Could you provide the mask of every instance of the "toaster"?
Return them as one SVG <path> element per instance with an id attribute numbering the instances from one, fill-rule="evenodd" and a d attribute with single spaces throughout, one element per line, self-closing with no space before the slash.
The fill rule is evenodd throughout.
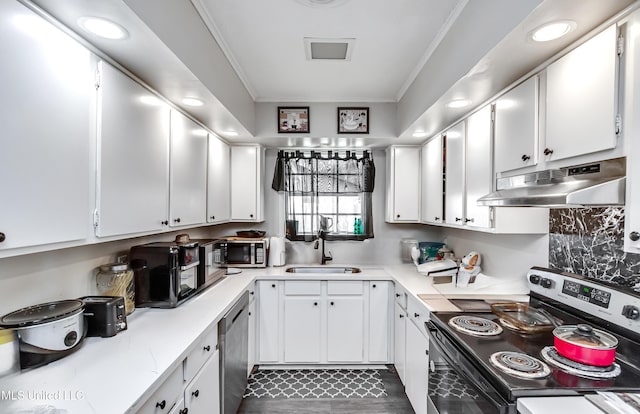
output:
<path id="1" fill-rule="evenodd" d="M 85 304 L 84 316 L 87 327 L 86 336 L 103 337 L 111 337 L 122 331 L 127 329 L 126 312 L 124 298 L 119 296 L 88 296 L 80 298 Z"/>

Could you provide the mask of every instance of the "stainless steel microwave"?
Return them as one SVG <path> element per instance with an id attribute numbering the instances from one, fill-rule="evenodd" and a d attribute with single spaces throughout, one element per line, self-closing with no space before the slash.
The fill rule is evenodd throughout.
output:
<path id="1" fill-rule="evenodd" d="M 257 268 L 266 267 L 267 263 L 269 238 L 245 238 L 231 237 L 224 239 L 218 240 L 214 243 L 213 252 L 213 262 L 222 267 L 252 267 Z"/>

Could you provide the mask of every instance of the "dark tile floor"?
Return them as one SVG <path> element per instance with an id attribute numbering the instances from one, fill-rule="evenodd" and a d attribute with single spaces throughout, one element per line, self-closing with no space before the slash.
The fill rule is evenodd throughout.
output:
<path id="1" fill-rule="evenodd" d="M 317 414 L 353 414 L 357 413 L 376 414 L 410 414 L 414 413 L 400 380 L 392 366 L 385 370 L 380 370 L 380 375 L 387 393 L 387 397 L 375 398 L 297 398 L 281 399 L 248 397 L 243 400 L 237 413 L 242 414 L 273 413 L 286 414 L 312 413 Z"/>

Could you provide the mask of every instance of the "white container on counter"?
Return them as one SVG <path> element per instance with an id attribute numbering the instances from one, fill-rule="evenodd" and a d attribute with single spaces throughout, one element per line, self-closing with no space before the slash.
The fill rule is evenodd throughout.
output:
<path id="1" fill-rule="evenodd" d="M 19 351 L 18 342 L 15 331 L 11 329 L 0 329 L 0 377 L 6 375 L 20 371 Z"/>

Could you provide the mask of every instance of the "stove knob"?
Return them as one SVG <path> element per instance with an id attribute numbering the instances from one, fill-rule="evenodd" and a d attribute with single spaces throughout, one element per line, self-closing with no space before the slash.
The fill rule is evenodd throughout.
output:
<path id="1" fill-rule="evenodd" d="M 622 311 L 622 315 L 629 319 L 635 320 L 639 318 L 640 316 L 640 311 L 637 306 L 629 305 L 625 305 Z"/>
<path id="2" fill-rule="evenodd" d="M 547 278 L 542 278 L 540 281 L 540 286 L 547 289 L 551 288 L 553 283 L 552 284 L 552 280 Z"/>
<path id="3" fill-rule="evenodd" d="M 536 285 L 540 283 L 541 276 L 537 275 L 534 274 L 529 276 L 529 280 L 532 284 L 536 284 Z"/>

